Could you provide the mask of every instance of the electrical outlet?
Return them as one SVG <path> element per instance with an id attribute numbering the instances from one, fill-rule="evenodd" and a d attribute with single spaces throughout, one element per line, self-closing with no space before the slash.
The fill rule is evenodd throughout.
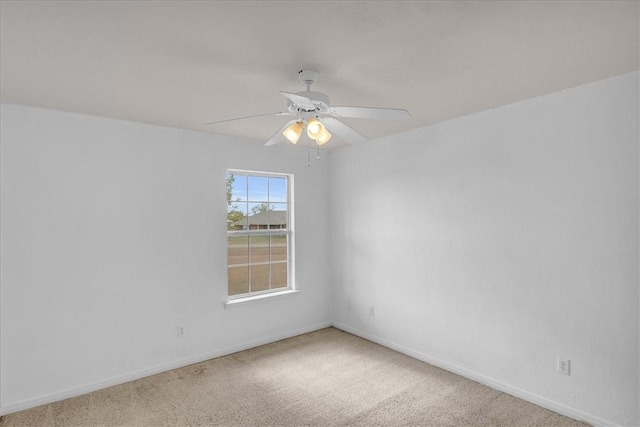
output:
<path id="1" fill-rule="evenodd" d="M 177 327 L 177 336 L 180 337 L 184 336 L 186 331 L 186 327 L 181 325 Z"/>
<path id="2" fill-rule="evenodd" d="M 374 307 L 369 307 L 369 316 L 374 317 L 375 315 L 375 311 Z"/>
<path id="3" fill-rule="evenodd" d="M 562 374 L 566 375 L 570 375 L 570 360 L 566 359 L 562 359 L 558 358 L 557 361 L 557 371 Z"/>

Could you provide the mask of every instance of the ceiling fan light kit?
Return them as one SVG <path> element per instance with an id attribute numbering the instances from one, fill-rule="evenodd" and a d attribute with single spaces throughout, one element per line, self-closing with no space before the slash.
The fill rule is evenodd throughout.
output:
<path id="1" fill-rule="evenodd" d="M 288 141 L 297 145 L 306 124 L 307 136 L 314 141 L 318 147 L 328 142 L 334 134 L 348 144 L 366 141 L 366 137 L 354 129 L 337 119 L 340 118 L 350 118 L 396 120 L 407 120 L 411 117 L 408 111 L 403 109 L 364 107 L 331 107 L 328 95 L 310 90 L 311 86 L 318 78 L 318 72 L 311 70 L 300 70 L 298 74 L 300 82 L 306 86 L 306 91 L 293 93 L 281 91 L 281 94 L 287 98 L 287 106 L 286 111 L 224 120 L 207 123 L 211 125 L 224 122 L 267 116 L 298 116 L 293 120 L 287 123 L 266 142 L 267 146 Z"/>
<path id="2" fill-rule="evenodd" d="M 315 140 L 317 145 L 322 145 L 329 141 L 332 135 L 329 133 L 319 120 L 315 118 L 308 119 L 307 128 L 307 134 L 309 138 Z M 304 126 L 304 122 L 300 121 L 297 121 L 285 129 L 282 133 L 287 140 L 294 144 L 296 144 L 301 136 Z"/>

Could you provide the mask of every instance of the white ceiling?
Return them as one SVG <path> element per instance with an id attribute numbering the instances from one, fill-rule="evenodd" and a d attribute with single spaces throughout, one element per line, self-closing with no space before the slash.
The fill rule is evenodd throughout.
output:
<path id="1" fill-rule="evenodd" d="M 263 118 L 206 126 L 206 122 L 284 110 L 287 101 L 278 91 L 304 91 L 296 76 L 299 69 L 312 68 L 321 74 L 313 89 L 329 94 L 333 105 L 407 108 L 414 118 L 407 122 L 343 120 L 370 138 L 396 133 L 636 70 L 639 62 L 639 1 L 423 1 L 233 1 L 0 1 L 0 98 L 3 102 L 30 105 L 146 123 L 237 136 L 265 141 L 288 119 L 284 117 Z"/>

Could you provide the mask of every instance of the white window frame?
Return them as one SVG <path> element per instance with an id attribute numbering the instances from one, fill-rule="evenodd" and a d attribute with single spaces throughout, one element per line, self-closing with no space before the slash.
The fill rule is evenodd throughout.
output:
<path id="1" fill-rule="evenodd" d="M 248 262 L 249 272 L 249 293 L 234 295 L 229 295 L 229 264 L 227 259 L 227 305 L 246 301 L 263 299 L 267 297 L 289 294 L 297 291 L 295 287 L 294 238 L 294 214 L 293 191 L 293 175 L 291 174 L 235 169 L 227 169 L 225 174 L 265 177 L 272 177 L 285 178 L 287 185 L 287 228 L 283 229 L 229 230 L 227 228 L 227 239 L 232 236 L 287 235 L 287 255 L 286 259 L 287 269 L 287 287 L 283 287 L 251 292 L 251 267 L 253 265 L 250 258 L 251 252 L 249 249 L 249 258 Z M 271 282 L 271 266 L 273 263 L 270 259 L 268 262 L 257 263 L 254 265 L 263 265 L 268 264 L 270 267 L 269 279 Z"/>

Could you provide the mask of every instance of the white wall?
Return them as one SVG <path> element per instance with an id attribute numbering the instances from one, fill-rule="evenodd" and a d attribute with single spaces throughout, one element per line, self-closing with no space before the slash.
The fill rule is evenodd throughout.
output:
<path id="1" fill-rule="evenodd" d="M 553 408 L 593 422 L 639 425 L 639 355 L 638 76 L 636 72 L 344 149 L 331 154 L 331 241 L 334 282 L 334 320 L 339 326 Z M 555 372 L 557 355 L 571 360 L 572 375 L 566 377 Z M 375 317 L 368 316 L 367 307 L 375 305 Z"/>
<path id="2" fill-rule="evenodd" d="M 264 147 L 260 144 L 211 135 L 5 104 L 1 108 L 1 305 L 0 402 L 5 413 L 130 379 L 135 377 L 328 325 L 330 320 L 327 244 L 328 164 L 325 160 L 307 167 L 307 150 L 288 147 Z M 225 169 L 230 167 L 295 174 L 297 284 L 301 292 L 287 298 L 223 309 L 226 296 L 226 226 Z M 187 335 L 177 338 L 176 326 L 186 325 Z"/>

